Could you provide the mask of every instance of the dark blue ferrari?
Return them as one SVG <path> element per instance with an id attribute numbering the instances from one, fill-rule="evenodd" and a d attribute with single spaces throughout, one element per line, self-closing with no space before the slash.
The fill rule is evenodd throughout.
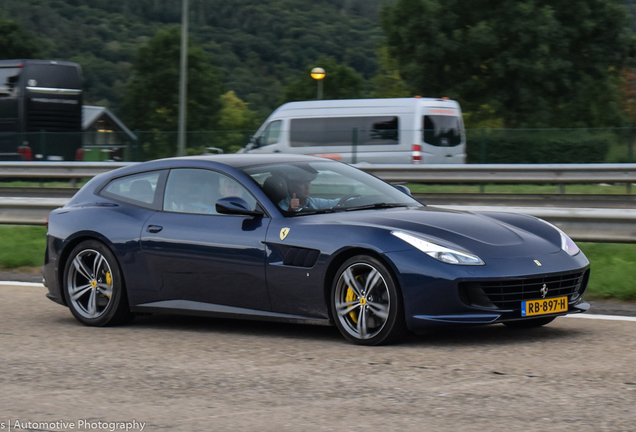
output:
<path id="1" fill-rule="evenodd" d="M 408 330 L 417 331 L 436 326 L 501 323 L 514 327 L 533 327 L 547 324 L 558 316 L 587 310 L 590 306 L 582 300 L 589 277 L 589 261 L 568 236 L 553 225 L 533 217 L 508 213 L 470 213 L 426 206 L 412 198 L 405 187 L 391 185 L 346 164 L 307 156 L 279 155 L 222 155 L 165 159 L 130 166 L 96 176 L 81 189 L 67 205 L 50 213 L 44 273 L 50 299 L 68 307 L 79 322 L 95 327 L 126 323 L 137 313 L 175 313 L 335 325 L 348 340 L 360 344 L 375 345 L 395 341 Z"/>

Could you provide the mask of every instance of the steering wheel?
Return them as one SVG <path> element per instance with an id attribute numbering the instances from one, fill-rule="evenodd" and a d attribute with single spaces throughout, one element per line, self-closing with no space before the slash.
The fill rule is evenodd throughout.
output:
<path id="1" fill-rule="evenodd" d="M 349 194 L 341 198 L 337 204 L 333 207 L 342 207 L 348 200 L 361 197 L 361 195 L 359 194 L 354 194 L 356 193 L 352 194 Z"/>

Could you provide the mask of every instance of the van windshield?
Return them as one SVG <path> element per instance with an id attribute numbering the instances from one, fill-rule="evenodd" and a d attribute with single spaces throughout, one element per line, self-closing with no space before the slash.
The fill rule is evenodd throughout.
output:
<path id="1" fill-rule="evenodd" d="M 445 115 L 427 115 L 423 117 L 423 142 L 431 145 L 443 147 L 455 146 L 461 144 L 461 125 L 458 117 Z"/>

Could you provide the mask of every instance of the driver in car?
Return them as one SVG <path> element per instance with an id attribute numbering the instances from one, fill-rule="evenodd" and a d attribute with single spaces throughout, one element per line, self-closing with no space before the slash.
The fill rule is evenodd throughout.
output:
<path id="1" fill-rule="evenodd" d="M 279 203 L 279 207 L 290 211 L 311 210 L 317 210 L 330 208 L 339 203 L 340 199 L 329 199 L 314 197 L 310 197 L 311 182 L 317 177 L 317 173 L 303 172 L 298 172 L 288 176 L 287 186 L 288 188 L 288 196 Z"/>

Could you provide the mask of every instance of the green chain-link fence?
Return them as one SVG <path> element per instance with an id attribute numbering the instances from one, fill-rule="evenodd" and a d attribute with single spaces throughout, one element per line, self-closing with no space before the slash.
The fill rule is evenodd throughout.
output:
<path id="1" fill-rule="evenodd" d="M 488 128 L 470 129 L 466 130 L 467 142 L 467 163 L 612 163 L 635 162 L 633 147 L 636 136 L 636 127 L 620 128 L 566 129 L 494 129 Z M 127 134 L 114 132 L 106 134 L 95 132 L 71 133 L 64 132 L 0 133 L 0 160 L 19 160 L 24 157 L 26 145 L 32 160 L 74 160 L 81 158 L 86 161 L 120 160 L 125 161 L 141 161 L 177 155 L 177 131 L 134 131 L 134 137 Z M 246 145 L 255 131 L 251 130 L 231 131 L 199 131 L 186 133 L 186 154 L 191 155 L 206 153 L 233 153 Z M 332 152 L 337 153 L 337 145 Z"/>

